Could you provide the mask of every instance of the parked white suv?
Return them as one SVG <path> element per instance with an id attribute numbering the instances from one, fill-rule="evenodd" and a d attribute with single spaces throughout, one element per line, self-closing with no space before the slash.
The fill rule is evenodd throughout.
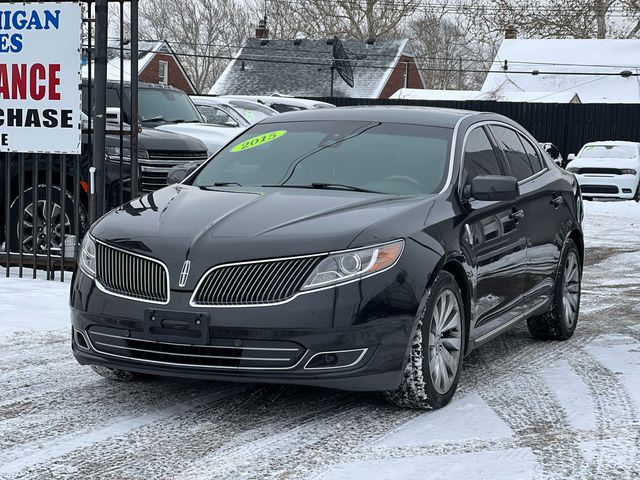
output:
<path id="1" fill-rule="evenodd" d="M 640 143 L 621 141 L 607 141 L 603 142 L 594 142 L 586 144 L 567 166 L 567 171 L 574 173 L 581 187 L 583 197 L 587 199 L 594 197 L 603 197 L 640 200 Z"/>

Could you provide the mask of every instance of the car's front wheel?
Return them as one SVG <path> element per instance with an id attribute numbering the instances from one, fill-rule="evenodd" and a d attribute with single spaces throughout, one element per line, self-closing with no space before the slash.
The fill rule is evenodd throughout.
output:
<path id="1" fill-rule="evenodd" d="M 551 305 L 547 312 L 539 316 L 529 318 L 526 323 L 533 338 L 545 340 L 547 339 L 566 340 L 572 336 L 576 328 L 579 314 L 581 287 L 582 265 L 576 244 L 569 238 L 565 243 L 557 270 Z"/>
<path id="2" fill-rule="evenodd" d="M 420 315 L 402 381 L 398 389 L 385 392 L 385 396 L 391 403 L 402 407 L 422 409 L 436 409 L 444 406 L 452 399 L 457 387 L 463 360 L 465 326 L 464 307 L 460 290 L 453 276 L 445 271 L 440 271 L 430 291 L 424 308 Z"/>

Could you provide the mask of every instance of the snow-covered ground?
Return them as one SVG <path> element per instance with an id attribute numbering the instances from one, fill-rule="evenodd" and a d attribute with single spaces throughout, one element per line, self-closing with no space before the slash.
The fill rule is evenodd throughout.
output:
<path id="1" fill-rule="evenodd" d="M 379 396 L 300 387 L 234 384 L 183 380 L 159 379 L 129 384 L 113 384 L 97 376 L 88 368 L 77 365 L 70 354 L 67 303 L 68 283 L 0 277 L 0 478 L 235 479 L 446 479 L 613 479 L 640 478 L 640 206 L 634 202 L 587 202 L 585 224 L 587 250 L 581 316 L 576 335 L 568 342 L 533 342 L 521 326 L 472 353 L 465 361 L 460 389 L 451 405 L 435 412 L 415 412 L 389 407 Z"/>

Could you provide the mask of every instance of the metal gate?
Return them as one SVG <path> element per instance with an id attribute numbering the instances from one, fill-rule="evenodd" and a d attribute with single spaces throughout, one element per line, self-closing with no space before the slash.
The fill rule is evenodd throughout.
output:
<path id="1" fill-rule="evenodd" d="M 83 121 L 82 128 L 82 153 L 78 155 L 27 153 L 0 153 L 0 266 L 4 267 L 6 276 L 17 275 L 22 278 L 27 268 L 34 279 L 41 270 L 46 278 L 64 281 L 66 272 L 73 267 L 84 234 L 92 223 L 110 209 L 138 195 L 138 79 L 136 74 L 126 79 L 124 75 L 126 57 L 130 62 L 130 72 L 138 72 L 138 0 L 82 0 L 82 86 Z M 125 97 L 122 93 L 126 88 L 131 125 L 124 125 L 122 113 L 115 123 L 108 122 L 106 105 L 107 85 L 107 70 L 109 60 L 120 73 L 120 79 L 109 79 L 111 87 L 120 89 L 120 112 L 125 108 Z M 116 38 L 108 36 L 110 18 L 117 23 L 111 30 L 120 32 Z"/>

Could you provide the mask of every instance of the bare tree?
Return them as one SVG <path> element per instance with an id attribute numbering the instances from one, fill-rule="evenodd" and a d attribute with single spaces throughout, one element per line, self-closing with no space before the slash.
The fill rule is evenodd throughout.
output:
<path id="1" fill-rule="evenodd" d="M 483 75 L 476 75 L 478 70 L 488 69 L 492 57 L 482 58 L 483 52 L 480 44 L 471 40 L 469 34 L 470 27 L 461 19 L 451 15 L 444 7 L 430 12 L 424 12 L 410 21 L 406 32 L 411 38 L 418 65 L 422 68 L 427 88 L 442 89 L 469 89 L 478 88 L 483 79 Z"/>
<path id="2" fill-rule="evenodd" d="M 146 0 L 140 3 L 140 37 L 144 39 L 166 40 L 176 53 L 195 86 L 198 92 L 206 92 L 226 67 L 229 57 L 233 56 L 249 35 L 253 24 L 248 9 L 237 0 Z"/>
<path id="3" fill-rule="evenodd" d="M 476 25 L 488 36 L 502 34 L 508 25 L 513 25 L 523 37 L 551 38 L 630 38 L 640 33 L 640 2 L 635 0 L 489 0 L 483 4 L 468 0 L 460 6 L 469 18 L 473 18 Z"/>
<path id="4" fill-rule="evenodd" d="M 420 5 L 421 0 L 273 0 L 267 3 L 267 15 L 269 20 L 271 32 L 274 36 L 291 37 L 298 35 L 303 35 L 311 37 L 323 37 L 335 35 L 346 37 L 362 39 L 398 36 L 402 31 L 406 20 L 414 14 Z M 258 5 L 257 12 L 261 11 Z"/>

